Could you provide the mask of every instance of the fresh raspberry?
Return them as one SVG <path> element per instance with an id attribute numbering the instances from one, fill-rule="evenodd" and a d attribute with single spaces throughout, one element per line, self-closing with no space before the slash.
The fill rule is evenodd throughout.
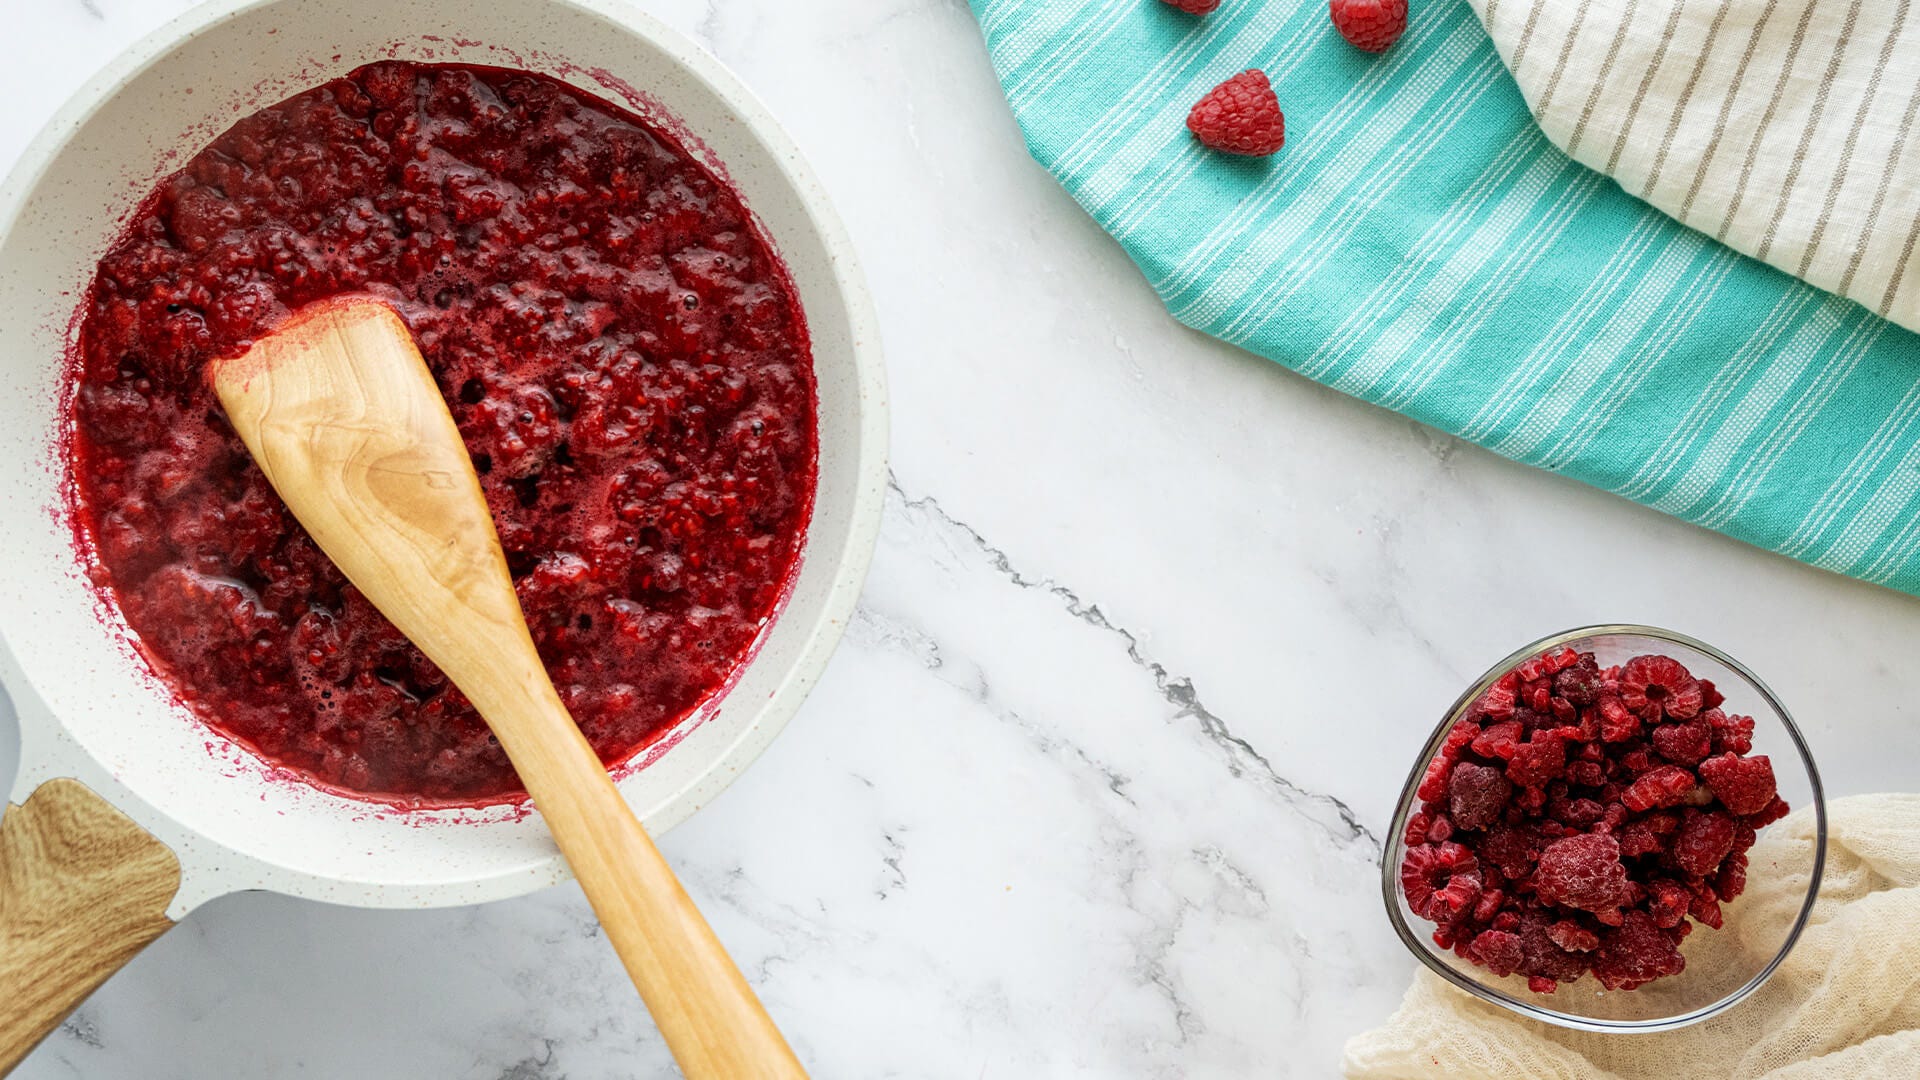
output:
<path id="1" fill-rule="evenodd" d="M 1656 808 L 1672 807 L 1681 804 L 1697 785 L 1692 774 L 1678 766 L 1666 765 L 1652 769 L 1639 777 L 1623 793 L 1621 800 L 1629 809 L 1637 813 Z"/>
<path id="2" fill-rule="evenodd" d="M 1512 785 L 1501 771 L 1493 767 L 1464 762 L 1455 767 L 1448 781 L 1450 813 L 1453 825 L 1461 829 L 1478 830 L 1498 821 L 1511 795 Z"/>
<path id="3" fill-rule="evenodd" d="M 1641 910 L 1628 913 L 1621 926 L 1610 933 L 1592 959 L 1592 972 L 1608 990 L 1630 990 L 1664 976 L 1676 974 L 1684 969 L 1685 961 L 1678 951 L 1673 937 L 1655 924 L 1651 916 Z"/>
<path id="4" fill-rule="evenodd" d="M 1712 752 L 1712 728 L 1706 720 L 1696 719 L 1683 723 L 1667 723 L 1655 728 L 1651 736 L 1653 747 L 1662 757 L 1677 765 L 1692 767 L 1699 764 Z"/>
<path id="5" fill-rule="evenodd" d="M 1741 757 L 1731 752 L 1701 762 L 1699 769 L 1700 776 L 1723 805 L 1735 814 L 1745 816 L 1756 814 L 1765 809 L 1777 793 L 1775 776 L 1768 757 L 1764 755 Z"/>
<path id="6" fill-rule="evenodd" d="M 1330 0 L 1330 12 L 1333 23 L 1342 37 L 1361 50 L 1372 53 L 1382 52 L 1399 39 L 1406 29 L 1408 20 L 1408 0 Z"/>
<path id="7" fill-rule="evenodd" d="M 1621 862 L 1619 845 L 1611 836 L 1603 834 L 1583 834 L 1559 840 L 1550 845 L 1541 854 L 1534 878 L 1536 893 L 1542 901 L 1580 909 L 1592 913 L 1604 923 L 1617 923 L 1620 918 L 1619 908 L 1626 902 L 1628 894 L 1626 868 Z"/>
<path id="8" fill-rule="evenodd" d="M 1561 920 L 1548 927 L 1547 936 L 1561 949 L 1571 952 L 1588 952 L 1598 947 L 1599 941 L 1598 935 L 1573 920 Z"/>
<path id="9" fill-rule="evenodd" d="M 1663 715 L 1676 719 L 1689 719 L 1699 714 L 1703 701 L 1702 689 L 1686 667 L 1668 656 L 1638 656 L 1623 665 L 1619 681 L 1619 696 L 1622 704 L 1651 722 L 1657 722 Z"/>
<path id="10" fill-rule="evenodd" d="M 1409 905 L 1417 915 L 1444 926 L 1453 923 L 1478 900 L 1481 884 L 1475 857 L 1460 844 L 1444 843 L 1437 845 L 1426 845 L 1408 850 L 1400 872 L 1402 887 Z"/>
<path id="11" fill-rule="evenodd" d="M 1521 939 L 1513 933 L 1495 930 L 1486 930 L 1474 937 L 1470 946 L 1470 958 L 1485 967 L 1495 976 L 1503 977 L 1513 974 L 1525 960 Z"/>
<path id="12" fill-rule="evenodd" d="M 1264 156 L 1278 151 L 1284 144 L 1284 117 L 1266 74 L 1258 69 L 1251 69 L 1231 77 L 1210 91 L 1191 108 L 1187 121 L 1188 129 L 1205 145 L 1217 150 L 1245 156 Z"/>
<path id="13" fill-rule="evenodd" d="M 1541 788 L 1548 782 L 1565 774 L 1566 741 L 1551 733 L 1537 732 L 1530 741 L 1517 747 L 1512 759 L 1507 766 L 1507 778 L 1515 783 L 1527 788 Z"/>
<path id="14" fill-rule="evenodd" d="M 1675 837 L 1671 851 L 1674 864 L 1691 878 L 1702 878 L 1714 874 L 1734 843 L 1735 821 L 1723 811 L 1703 812 L 1689 808 L 1685 813 Z"/>
<path id="15" fill-rule="evenodd" d="M 1218 8 L 1221 0 L 1163 0 L 1163 2 L 1188 14 L 1198 16 L 1210 13 Z"/>

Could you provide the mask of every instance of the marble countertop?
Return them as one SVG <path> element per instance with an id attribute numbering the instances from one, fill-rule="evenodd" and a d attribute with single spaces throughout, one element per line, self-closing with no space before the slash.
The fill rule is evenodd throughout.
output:
<path id="1" fill-rule="evenodd" d="M 1809 569 L 1500 458 L 1334 393 L 1173 323 L 1125 257 L 1027 157 L 960 0 L 642 1 L 715 52 L 769 102 L 811 158 L 846 217 L 876 294 L 891 362 L 895 480 L 869 585 L 847 638 L 810 700 L 757 767 L 662 845 L 818 1077 L 1332 1076 L 1345 1037 L 1386 1017 L 1414 967 L 1382 916 L 1376 887 L 1380 840 L 1410 753 L 1466 680 L 1524 641 L 1573 625 L 1618 619 L 1669 625 L 1716 643 L 1757 668 L 1801 717 L 1834 793 L 1913 787 L 1920 753 L 1920 602 Z M 204 1077 L 439 1077 L 510 1080 L 669 1075 L 668 1059 L 575 886 L 481 907 L 423 912 L 367 912 L 249 893 L 201 908 L 99 991 L 18 1072 L 26 1080 Z M 113 53 L 190 5 L 184 0 L 22 0 L 0 54 L 0 166 L 10 163 L 60 102 Z M 0 778 L 17 757 L 10 713 L 0 712 Z"/>

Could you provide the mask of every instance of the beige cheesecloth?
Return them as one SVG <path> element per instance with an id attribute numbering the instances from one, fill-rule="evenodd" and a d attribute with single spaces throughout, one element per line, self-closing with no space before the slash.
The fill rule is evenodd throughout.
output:
<path id="1" fill-rule="evenodd" d="M 1346 1047 L 1344 1070 L 1351 1080 L 1414 1080 L 1477 1077 L 1537 1080 L 1758 1080 L 1920 1080 L 1920 795 L 1855 796 L 1829 804 L 1830 830 L 1824 885 L 1809 923 L 1793 952 L 1765 986 L 1728 1012 L 1680 1031 L 1642 1035 L 1608 1035 L 1570 1031 L 1525 1020 L 1455 989 L 1422 968 L 1399 1009 L 1382 1028 L 1356 1036 Z M 1738 920 L 1792 920 L 1805 893 L 1805 876 L 1761 873 L 1767 864 L 1802 865 L 1808 858 L 1788 855 L 1813 844 L 1812 814 L 1803 808 L 1765 831 L 1754 850 L 1747 894 L 1738 903 Z M 1737 962 L 1736 916 L 1731 908 L 1725 931 L 1699 930 L 1685 948 L 1689 964 Z"/>

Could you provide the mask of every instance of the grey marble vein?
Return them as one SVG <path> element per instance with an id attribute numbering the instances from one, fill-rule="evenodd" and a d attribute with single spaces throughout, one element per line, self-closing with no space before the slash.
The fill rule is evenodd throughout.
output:
<path id="1" fill-rule="evenodd" d="M 1204 705 L 1190 677 L 1171 673 L 1166 666 L 1146 654 L 1137 633 L 1110 620 L 1097 603 L 1086 601 L 1071 588 L 1050 577 L 1031 577 L 1015 566 L 1009 556 L 972 526 L 948 513 L 933 495 L 913 496 L 906 492 L 895 475 L 889 473 L 889 489 L 904 506 L 930 513 L 969 540 L 1001 575 L 1018 588 L 1043 591 L 1055 597 L 1072 617 L 1121 639 L 1130 661 L 1150 675 L 1160 695 L 1177 710 L 1176 716 L 1194 719 L 1199 730 L 1223 752 L 1226 769 L 1235 778 L 1250 777 L 1271 787 L 1324 828 L 1338 843 L 1358 845 L 1369 857 L 1377 860 L 1383 850 L 1379 839 L 1346 802 L 1330 794 L 1314 791 L 1284 776 L 1269 759 L 1244 738 L 1235 734 L 1224 718 Z M 1335 819 L 1330 822 L 1323 811 L 1330 811 Z"/>

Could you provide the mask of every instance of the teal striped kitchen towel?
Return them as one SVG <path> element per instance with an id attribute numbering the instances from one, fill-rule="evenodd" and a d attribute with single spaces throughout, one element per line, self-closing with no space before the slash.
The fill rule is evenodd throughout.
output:
<path id="1" fill-rule="evenodd" d="M 1347 47 L 1330 27 L 1324 0 L 1232 0 L 1200 20 L 1153 0 L 972 0 L 997 73 L 1034 156 L 1125 247 L 1178 320 L 1332 386 L 1489 448 L 1815 565 L 1920 595 L 1920 337 L 1678 224 L 1555 148 L 1539 129 L 1467 0 L 1416 0 L 1408 36 L 1377 58 Z M 1288 116 L 1289 145 L 1271 160 L 1234 159 L 1198 148 L 1183 128 L 1187 107 L 1218 81 L 1249 66 L 1267 70 Z"/>

